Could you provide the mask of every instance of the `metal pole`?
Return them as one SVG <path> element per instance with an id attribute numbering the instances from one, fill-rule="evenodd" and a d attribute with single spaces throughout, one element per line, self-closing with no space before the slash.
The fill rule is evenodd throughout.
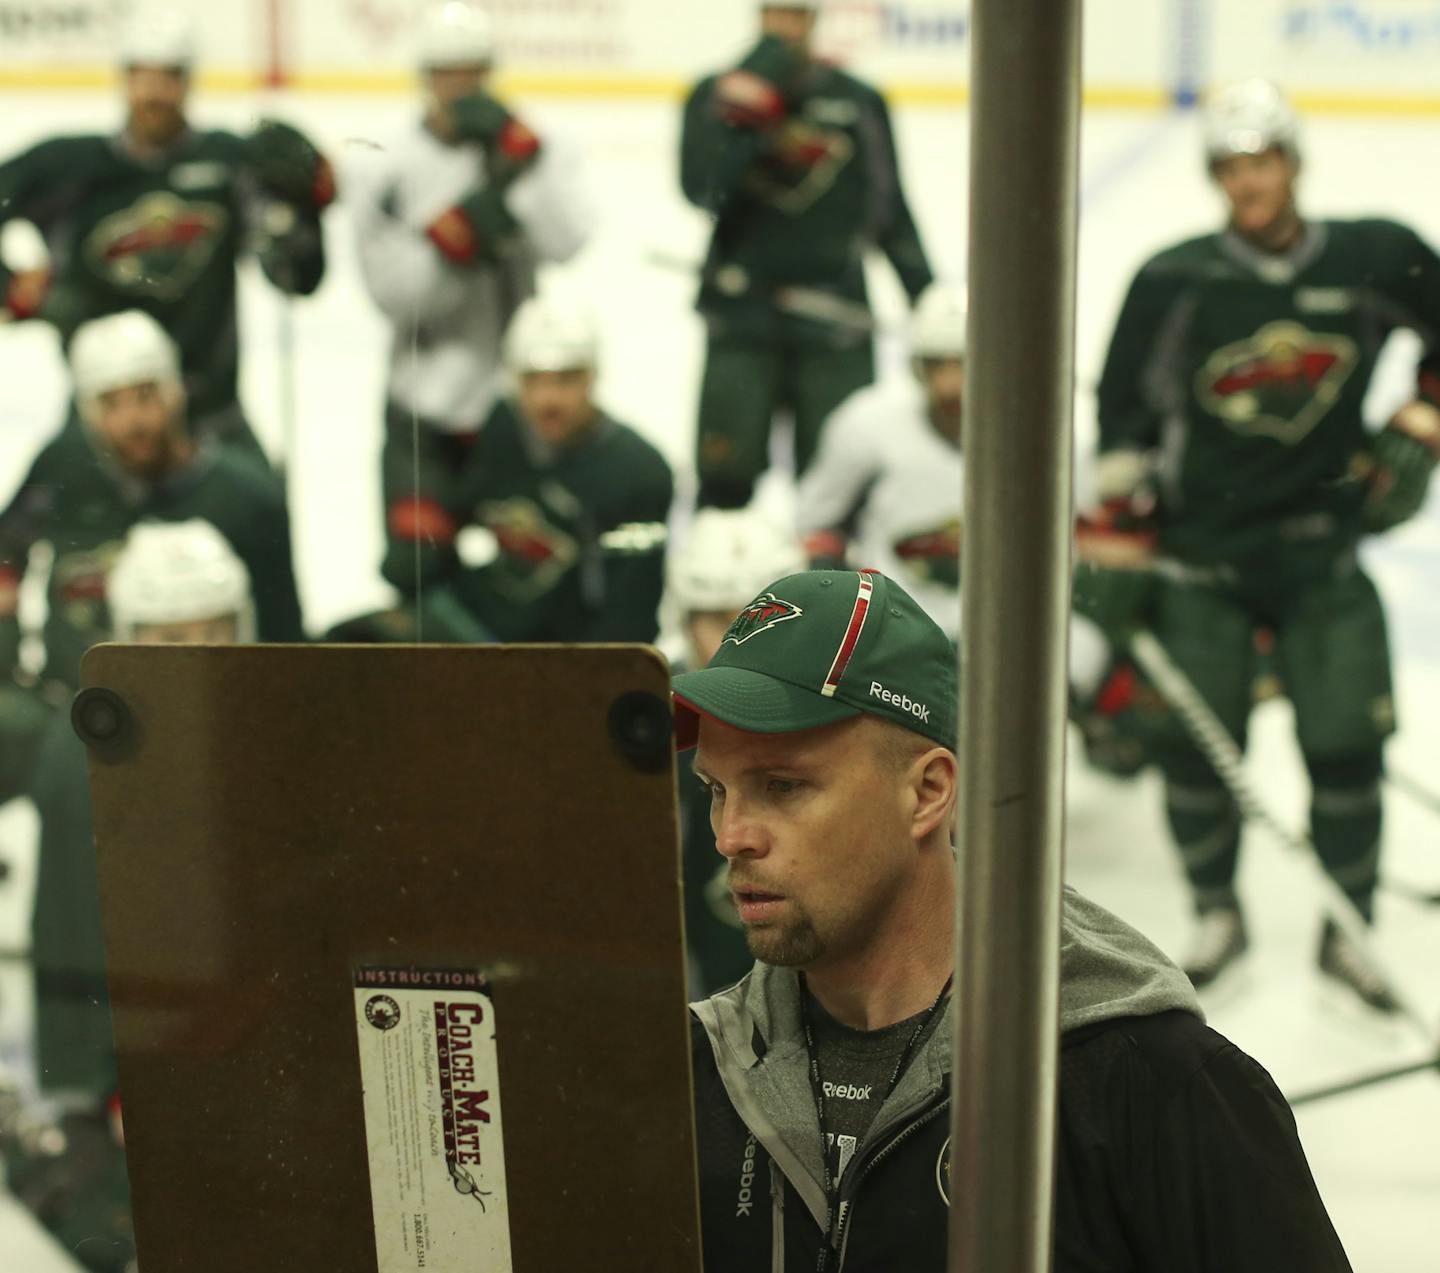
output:
<path id="1" fill-rule="evenodd" d="M 1077 0 L 975 0 L 972 9 L 970 332 L 963 445 L 966 459 L 962 664 L 962 805 L 958 879 L 955 1076 L 952 1108 L 950 1269 L 956 1273 L 1044 1273 L 1051 1268 L 1062 875 L 1063 760 L 1072 511 L 1071 483 L 1076 189 L 1080 79 L 1080 6 Z"/>

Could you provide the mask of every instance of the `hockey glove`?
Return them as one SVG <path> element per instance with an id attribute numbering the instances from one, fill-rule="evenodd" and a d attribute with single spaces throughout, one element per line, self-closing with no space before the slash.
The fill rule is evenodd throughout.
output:
<path id="1" fill-rule="evenodd" d="M 333 201 L 336 193 L 334 174 L 330 164 L 304 135 L 290 125 L 274 120 L 262 120 L 256 130 L 243 143 L 246 163 L 263 189 L 276 198 L 301 206 L 320 210 Z"/>
<path id="2" fill-rule="evenodd" d="M 805 65 L 804 55 L 792 45 L 775 36 L 764 36 L 737 68 L 720 77 L 715 86 L 713 100 L 714 108 L 721 119 L 733 126 L 747 128 L 768 128 L 781 122 L 788 113 L 787 89 Z"/>
<path id="3" fill-rule="evenodd" d="M 1084 696 L 1072 689 L 1070 715 L 1081 731 L 1086 759 L 1094 767 L 1114 777 L 1129 778 L 1141 772 L 1151 758 L 1148 741 L 1140 722 L 1137 701 L 1143 691 L 1139 673 L 1127 657 L 1114 655 L 1100 685 L 1092 695 Z"/>
<path id="4" fill-rule="evenodd" d="M 1133 451 L 1115 451 L 1102 456 L 1097 466 L 1097 486 L 1102 503 L 1095 513 L 1080 516 L 1077 527 L 1077 560 L 1074 581 L 1074 604 L 1076 611 L 1092 620 L 1114 640 L 1123 641 L 1130 630 L 1140 623 L 1151 588 L 1157 541 L 1154 500 L 1147 485 L 1148 470 L 1143 456 Z"/>
<path id="5" fill-rule="evenodd" d="M 1432 472 L 1440 461 L 1440 409 L 1422 400 L 1416 400 L 1400 410 L 1387 426 L 1374 437 L 1371 448 L 1369 490 L 1362 512 L 1362 525 L 1367 532 L 1376 533 L 1386 531 L 1414 517 L 1425 502 Z"/>
<path id="6" fill-rule="evenodd" d="M 541 149 L 541 141 L 535 133 L 509 112 L 503 104 L 482 91 L 457 99 L 449 108 L 451 120 L 457 137 L 462 141 L 477 143 L 485 147 L 490 157 L 490 180 L 503 187 L 536 161 Z"/>
<path id="7" fill-rule="evenodd" d="M 520 225 L 506 206 L 503 191 L 496 186 L 489 185 L 471 194 L 437 218 L 427 229 L 427 235 L 443 255 L 454 264 L 465 266 L 496 262 L 513 253 L 520 237 Z"/>

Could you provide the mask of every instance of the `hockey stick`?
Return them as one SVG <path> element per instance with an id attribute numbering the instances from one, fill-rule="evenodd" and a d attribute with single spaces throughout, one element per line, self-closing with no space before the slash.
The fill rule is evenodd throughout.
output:
<path id="1" fill-rule="evenodd" d="M 1387 764 L 1384 779 L 1387 783 L 1422 807 L 1436 814 L 1440 814 L 1440 794 L 1426 787 L 1410 776 L 1402 772 L 1396 772 Z"/>
<path id="2" fill-rule="evenodd" d="M 1244 818 L 1267 828 L 1278 841 L 1304 855 L 1312 870 L 1312 876 L 1321 891 L 1328 915 L 1357 947 L 1361 955 L 1383 981 L 1402 1012 L 1430 1046 L 1437 1046 L 1435 1036 L 1415 1006 L 1396 989 L 1398 984 L 1375 955 L 1370 930 L 1353 902 L 1321 866 L 1309 836 L 1289 829 L 1266 806 L 1254 788 L 1244 768 L 1242 756 L 1233 739 L 1203 697 L 1152 633 L 1141 629 L 1131 637 L 1130 648 L 1138 664 L 1180 718 L 1195 743 L 1234 798 Z"/>
<path id="3" fill-rule="evenodd" d="M 1403 897 L 1419 905 L 1430 906 L 1440 906 L 1440 893 L 1429 891 L 1411 884 L 1386 878 L 1382 878 L 1379 884 L 1381 890 L 1399 897 Z"/>
<path id="4" fill-rule="evenodd" d="M 870 335 L 884 334 L 890 328 L 879 323 L 866 305 L 845 299 L 823 289 L 795 285 L 778 287 L 766 296 L 782 313 L 831 324 L 855 332 Z M 659 250 L 651 250 L 644 255 L 647 263 L 667 270 L 700 276 L 705 273 L 705 267 L 687 258 Z M 742 272 L 737 277 L 738 286 L 735 295 L 758 295 L 758 290 Z"/>
<path id="5" fill-rule="evenodd" d="M 1293 1108 L 1366 1089 L 1394 1080 L 1434 1070 L 1440 1072 L 1440 1052 L 1435 1057 L 1429 1060 L 1378 1071 L 1300 1093 L 1286 1099 Z"/>
<path id="6" fill-rule="evenodd" d="M 297 431 L 297 391 L 295 345 L 294 300 L 289 293 L 278 295 L 279 317 L 277 328 L 281 430 L 281 455 L 279 468 L 283 473 L 293 463 L 298 442 Z"/>

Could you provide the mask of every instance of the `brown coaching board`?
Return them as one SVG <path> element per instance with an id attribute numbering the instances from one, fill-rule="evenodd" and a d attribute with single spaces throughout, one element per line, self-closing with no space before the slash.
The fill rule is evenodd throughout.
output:
<path id="1" fill-rule="evenodd" d="M 139 1251 L 145 1273 L 391 1273 L 400 1269 L 534 1273 L 587 1269 L 682 1273 L 699 1268 L 698 1215 L 667 667 L 646 647 L 258 647 L 100 646 L 88 655 L 73 717 L 88 745 L 107 950 Z"/>

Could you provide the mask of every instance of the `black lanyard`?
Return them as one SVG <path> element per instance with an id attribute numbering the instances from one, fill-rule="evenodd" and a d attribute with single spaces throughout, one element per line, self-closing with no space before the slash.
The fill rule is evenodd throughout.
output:
<path id="1" fill-rule="evenodd" d="M 840 1178 L 838 1170 L 832 1173 L 830 1148 L 826 1142 L 826 1107 L 819 1055 L 808 1005 L 808 995 L 804 975 L 800 974 L 800 1015 L 808 1054 L 810 1083 L 820 1129 L 824 1191 L 826 1196 L 826 1234 L 816 1266 L 817 1273 L 826 1273 L 835 1246 L 840 1235 L 836 1228 L 839 1209 Z M 881 1099 L 882 1105 L 894 1091 L 910 1062 L 920 1038 L 944 1003 L 953 983 L 953 973 L 947 979 L 935 1001 L 924 1013 L 909 1036 Z M 835 1147 L 838 1151 L 838 1135 Z"/>

